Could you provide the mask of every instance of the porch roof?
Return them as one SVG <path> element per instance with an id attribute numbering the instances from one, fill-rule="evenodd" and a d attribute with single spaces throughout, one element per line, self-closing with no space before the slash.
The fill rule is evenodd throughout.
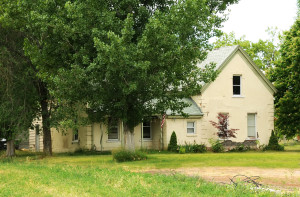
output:
<path id="1" fill-rule="evenodd" d="M 190 105 L 190 106 L 183 109 L 183 112 L 188 115 L 191 116 L 202 116 L 203 114 L 203 113 L 200 107 L 190 98 L 183 98 L 182 101 Z M 169 108 L 166 112 L 166 115 L 177 116 L 181 116 L 181 114 L 174 112 L 176 113 L 172 112 Z"/>

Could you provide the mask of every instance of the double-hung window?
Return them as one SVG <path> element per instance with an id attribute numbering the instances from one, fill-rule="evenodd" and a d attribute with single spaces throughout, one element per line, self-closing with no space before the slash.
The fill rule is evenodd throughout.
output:
<path id="1" fill-rule="evenodd" d="M 252 139 L 254 138 L 255 140 L 256 136 L 256 114 L 254 113 L 249 113 L 247 116 L 247 132 L 248 138 L 252 138 Z"/>
<path id="2" fill-rule="evenodd" d="M 239 76 L 235 75 L 234 77 L 233 75 L 233 96 L 240 96 L 241 94 L 241 76 Z"/>
<path id="3" fill-rule="evenodd" d="M 150 121 L 147 121 L 143 122 L 143 139 L 151 139 L 151 122 Z"/>
<path id="4" fill-rule="evenodd" d="M 112 119 L 109 119 L 108 130 L 108 140 L 118 140 L 119 138 L 119 133 L 118 120 L 114 119 L 110 118 Z"/>
<path id="5" fill-rule="evenodd" d="M 187 122 L 187 134 L 195 134 L 195 122 Z"/>

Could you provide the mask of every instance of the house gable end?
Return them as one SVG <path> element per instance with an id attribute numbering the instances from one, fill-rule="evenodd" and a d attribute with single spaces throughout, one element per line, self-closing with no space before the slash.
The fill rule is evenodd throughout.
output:
<path id="1" fill-rule="evenodd" d="M 245 60 L 248 62 L 251 67 L 251 69 L 265 86 L 273 96 L 277 91 L 276 89 L 272 84 L 265 76 L 256 65 L 249 56 L 241 47 L 237 45 L 238 46 L 230 46 L 232 47 L 228 49 L 231 50 L 227 57 L 222 59 L 221 62 L 214 62 L 212 59 L 212 62 L 216 63 L 216 70 L 217 70 L 221 73 L 222 71 L 228 64 L 236 54 L 240 52 Z M 211 82 L 206 84 L 202 87 L 201 93 L 202 93 L 214 82 Z M 210 63 L 206 61 L 205 64 Z M 203 66 L 203 65 L 204 64 L 200 65 Z"/>

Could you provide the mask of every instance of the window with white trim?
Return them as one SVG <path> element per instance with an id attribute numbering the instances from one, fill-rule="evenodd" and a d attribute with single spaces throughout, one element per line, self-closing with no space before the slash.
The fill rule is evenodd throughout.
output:
<path id="1" fill-rule="evenodd" d="M 150 121 L 147 121 L 143 122 L 143 139 L 150 139 L 152 138 L 151 133 L 151 123 Z"/>
<path id="2" fill-rule="evenodd" d="M 241 76 L 239 76 L 235 75 L 234 77 L 233 75 L 233 95 L 236 96 L 240 96 L 241 94 Z"/>
<path id="3" fill-rule="evenodd" d="M 108 127 L 108 140 L 119 140 L 119 131 L 118 120 L 110 118 L 109 120 Z"/>
<path id="4" fill-rule="evenodd" d="M 247 116 L 247 134 L 248 138 L 256 138 L 256 114 L 254 113 L 249 113 Z"/>
<path id="5" fill-rule="evenodd" d="M 195 122 L 187 122 L 187 134 L 194 134 L 195 132 Z"/>

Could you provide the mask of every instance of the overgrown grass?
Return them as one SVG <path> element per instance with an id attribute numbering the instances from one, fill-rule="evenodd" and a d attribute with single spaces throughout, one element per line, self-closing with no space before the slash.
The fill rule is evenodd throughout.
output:
<path id="1" fill-rule="evenodd" d="M 24 162 L 25 163 L 14 162 L 12 163 L 0 163 L 0 170 L 1 179 L 0 190 L 0 196 L 251 196 L 255 195 L 260 196 L 271 196 L 270 192 L 258 193 L 253 190 L 242 187 L 224 186 L 206 182 L 198 178 L 188 177 L 181 175 L 171 175 L 173 176 L 145 174 L 128 172 L 121 169 L 112 169 L 93 166 L 86 167 L 78 165 L 72 166 L 65 164 L 58 164 L 54 165 L 50 163 L 41 165 L 40 163 Z"/>
<path id="2" fill-rule="evenodd" d="M 133 173 L 128 170 L 143 170 L 157 168 L 203 167 L 214 166 L 241 167 L 239 166 L 266 168 L 300 168 L 300 158 L 296 148 L 292 151 L 278 152 L 264 152 L 224 153 L 182 154 L 157 153 L 155 154 L 148 154 L 148 159 L 143 161 L 118 163 L 113 160 L 112 155 L 100 155 L 96 152 L 87 154 L 81 152 L 69 154 L 56 154 L 52 157 L 45 157 L 40 153 L 36 153 L 20 151 L 16 152 L 18 156 L 12 159 L 0 158 L 0 196 L 256 196 L 273 196 L 273 194 L 267 192 L 263 193 L 255 193 L 255 191 L 241 186 L 236 188 L 206 182 L 196 177 L 187 177 L 180 175 L 168 175 Z M 298 148 L 299 144 L 295 144 L 291 147 L 297 146 Z M 292 150 L 287 147 L 286 150 Z"/>

